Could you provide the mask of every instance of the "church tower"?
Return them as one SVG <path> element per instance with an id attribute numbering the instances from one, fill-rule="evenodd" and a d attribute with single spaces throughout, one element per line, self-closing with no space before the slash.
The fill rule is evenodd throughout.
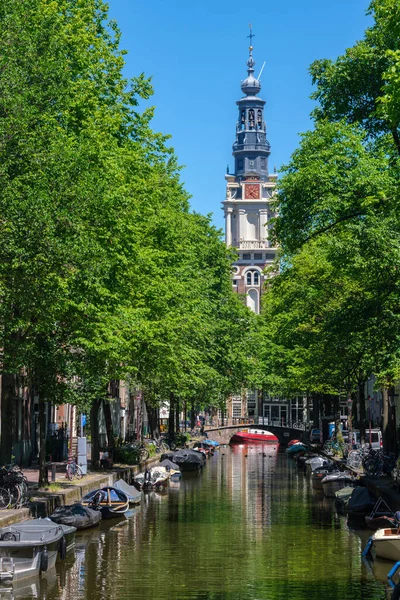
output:
<path id="1" fill-rule="evenodd" d="M 270 145 L 268 141 L 264 113 L 265 101 L 258 97 L 261 87 L 260 81 L 254 77 L 255 62 L 253 58 L 252 31 L 250 30 L 250 41 L 247 76 L 241 84 L 241 89 L 244 95 L 237 103 L 238 109 L 238 120 L 236 126 L 236 138 L 233 145 L 234 173 L 225 175 L 226 183 L 226 199 L 222 202 L 225 219 L 225 239 L 227 247 L 234 247 L 239 255 L 233 265 L 233 285 L 235 291 L 246 295 L 247 304 L 255 313 L 260 313 L 260 298 L 264 281 L 263 269 L 274 261 L 276 251 L 269 239 L 269 223 L 274 214 L 271 207 L 272 198 L 276 185 L 277 175 L 269 173 L 268 161 L 270 154 Z"/>

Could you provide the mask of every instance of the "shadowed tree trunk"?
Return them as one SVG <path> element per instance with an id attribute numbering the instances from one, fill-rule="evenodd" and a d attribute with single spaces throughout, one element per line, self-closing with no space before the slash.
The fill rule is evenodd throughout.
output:
<path id="1" fill-rule="evenodd" d="M 46 424 L 45 405 L 45 401 L 43 397 L 39 393 L 39 487 L 43 487 L 48 485 L 48 472 L 45 465 L 46 459 Z"/>
<path id="2" fill-rule="evenodd" d="M 168 433 L 171 440 L 174 436 L 175 432 L 175 396 L 173 392 L 170 392 L 170 401 L 169 412 Z"/>
<path id="3" fill-rule="evenodd" d="M 91 466 L 94 471 L 100 468 L 100 457 L 99 434 L 99 410 L 101 403 L 101 399 L 95 399 L 92 404 L 90 412 L 91 432 Z"/>
<path id="4" fill-rule="evenodd" d="M 5 373 L 2 375 L 1 390 L 1 436 L 0 455 L 1 465 L 12 463 L 12 449 L 15 437 L 15 413 L 16 391 L 16 376 L 13 374 Z"/>
<path id="5" fill-rule="evenodd" d="M 384 451 L 388 452 L 390 447 L 390 442 L 389 419 L 389 393 L 388 395 L 389 390 L 386 387 L 382 389 L 383 408 L 382 421 L 382 431 Z"/>
<path id="6" fill-rule="evenodd" d="M 103 408 L 106 426 L 107 440 L 107 444 L 108 448 L 112 451 L 115 445 L 114 440 L 114 436 L 112 419 L 111 410 L 111 404 L 109 400 L 105 399 L 103 401 Z"/>
<path id="7" fill-rule="evenodd" d="M 160 437 L 159 424 L 159 408 L 146 404 L 146 411 L 147 411 L 150 434 L 153 439 L 157 439 Z"/>
<path id="8" fill-rule="evenodd" d="M 176 399 L 175 410 L 175 429 L 176 433 L 179 433 L 180 431 L 180 420 L 179 415 L 180 417 L 180 412 L 179 399 Z"/>
<path id="9" fill-rule="evenodd" d="M 359 421 L 360 437 L 361 443 L 363 444 L 365 443 L 366 421 L 367 417 L 366 416 L 365 393 L 365 380 L 363 380 L 358 382 L 358 391 L 359 407 L 359 411 L 360 423 Z"/>

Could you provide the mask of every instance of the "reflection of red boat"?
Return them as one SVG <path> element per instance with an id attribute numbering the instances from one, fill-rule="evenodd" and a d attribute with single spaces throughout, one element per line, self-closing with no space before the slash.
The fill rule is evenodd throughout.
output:
<path id="1" fill-rule="evenodd" d="M 246 430 L 239 431 L 230 439 L 231 443 L 243 443 L 241 444 L 258 442 L 267 443 L 279 443 L 278 439 L 275 435 L 268 431 L 260 429 L 254 428 L 250 428 Z"/>

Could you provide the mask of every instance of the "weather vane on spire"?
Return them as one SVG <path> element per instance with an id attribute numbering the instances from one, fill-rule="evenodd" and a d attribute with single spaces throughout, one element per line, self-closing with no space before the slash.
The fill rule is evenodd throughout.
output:
<path id="1" fill-rule="evenodd" d="M 249 23 L 250 33 L 247 37 L 250 38 L 250 49 L 252 49 L 252 40 L 255 36 L 256 35 L 252 33 L 252 25 L 250 24 Z"/>

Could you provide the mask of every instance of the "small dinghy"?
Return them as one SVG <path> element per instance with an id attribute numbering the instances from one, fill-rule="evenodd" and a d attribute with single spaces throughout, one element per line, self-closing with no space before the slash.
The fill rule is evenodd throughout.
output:
<path id="1" fill-rule="evenodd" d="M 322 481 L 328 474 L 335 473 L 339 473 L 339 471 L 335 465 L 328 464 L 324 466 L 317 468 L 313 471 L 311 477 L 312 485 L 313 489 L 323 491 L 322 485 Z"/>
<path id="2" fill-rule="evenodd" d="M 109 486 L 95 490 L 85 495 L 81 502 L 83 506 L 88 506 L 88 507 L 101 512 L 103 519 L 109 519 L 122 516 L 129 509 L 129 500 L 126 494 L 122 491 L 116 488 Z"/>
<path id="3" fill-rule="evenodd" d="M 377 556 L 384 559 L 395 562 L 400 560 L 400 528 L 384 528 L 376 531 L 372 536 L 372 544 Z"/>
<path id="4" fill-rule="evenodd" d="M 164 460 L 160 462 L 160 466 L 163 467 L 169 472 L 171 481 L 178 481 L 182 478 L 182 474 L 178 465 L 175 463 L 168 459 L 164 459 Z"/>
<path id="5" fill-rule="evenodd" d="M 114 483 L 114 487 L 120 490 L 125 493 L 129 500 L 129 504 L 134 505 L 140 504 L 142 497 L 141 493 L 134 487 L 130 485 L 122 479 L 120 479 Z"/>
<path id="6" fill-rule="evenodd" d="M 315 471 L 315 469 L 325 466 L 333 463 L 330 460 L 320 456 L 314 456 L 316 457 L 309 458 L 305 461 L 306 471 L 309 475 L 310 474 Z"/>
<path id="7" fill-rule="evenodd" d="M 400 512 L 394 513 L 382 497 L 377 499 L 377 501 L 370 514 L 365 516 L 365 521 L 368 528 L 375 530 L 385 528 L 394 528 L 398 526 L 400 514 Z"/>
<path id="8" fill-rule="evenodd" d="M 307 447 L 302 443 L 300 442 L 296 442 L 298 443 L 295 443 L 291 446 L 286 449 L 286 452 L 291 455 L 297 454 L 298 453 L 307 451 Z"/>
<path id="9" fill-rule="evenodd" d="M 328 474 L 321 480 L 322 487 L 325 497 L 335 497 L 336 492 L 345 487 L 356 487 L 356 479 L 350 473 L 342 472 Z"/>
<path id="10" fill-rule="evenodd" d="M 336 510 L 339 514 L 343 515 L 347 515 L 347 505 L 350 498 L 353 492 L 356 488 L 352 486 L 346 486 L 336 492 L 335 497 L 335 504 Z"/>
<path id="11" fill-rule="evenodd" d="M 50 517 L 50 519 L 56 523 L 74 527 L 79 530 L 89 528 L 97 525 L 103 517 L 100 511 L 92 509 L 79 503 L 74 503 L 76 504 L 57 507 Z"/>
<path id="12" fill-rule="evenodd" d="M 147 469 L 143 472 L 138 474 L 134 479 L 134 483 L 135 487 L 139 490 L 148 491 L 164 491 L 168 483 L 169 473 L 166 468 L 161 466 L 159 467 L 155 467 L 151 469 Z"/>

